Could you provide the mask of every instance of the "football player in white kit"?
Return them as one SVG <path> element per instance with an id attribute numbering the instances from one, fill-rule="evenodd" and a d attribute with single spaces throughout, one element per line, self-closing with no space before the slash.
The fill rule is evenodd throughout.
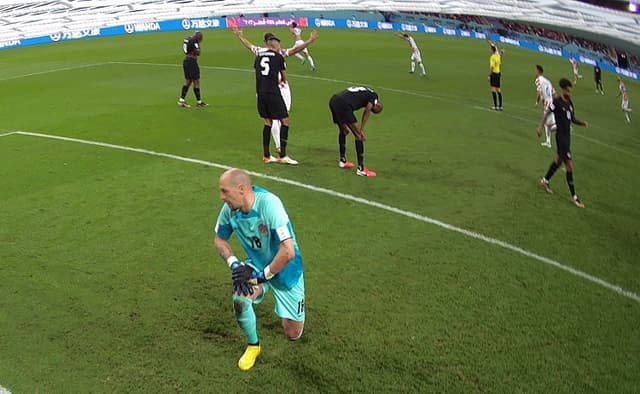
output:
<path id="1" fill-rule="evenodd" d="M 622 97 L 621 107 L 626 119 L 627 123 L 630 123 L 630 112 L 633 110 L 629 106 L 629 99 L 625 84 L 620 76 L 616 76 L 619 84 L 619 92 L 617 97 Z"/>
<path id="2" fill-rule="evenodd" d="M 569 60 L 572 66 L 572 69 L 574 77 L 574 82 L 573 80 L 574 85 L 576 84 L 578 79 L 582 79 L 583 77 L 579 72 L 579 63 L 572 57 L 570 57 Z"/>
<path id="3" fill-rule="evenodd" d="M 294 38 L 294 47 L 301 45 L 305 42 L 304 41 L 301 36 L 302 32 L 302 29 L 298 27 L 297 22 L 291 22 L 289 29 Z M 295 56 L 301 60 L 303 65 L 307 59 L 308 60 L 312 70 L 316 69 L 314 61 L 307 48 L 306 48 L 300 52 L 302 53 L 296 53 Z"/>
<path id="4" fill-rule="evenodd" d="M 317 39 L 318 33 L 314 30 L 307 41 L 303 41 L 299 44 L 291 48 L 287 49 L 280 48 L 279 53 L 285 58 L 298 53 L 305 50 L 311 43 Z M 292 97 L 288 81 L 282 79 L 281 75 L 279 75 L 280 79 L 279 85 L 280 91 L 288 112 L 291 110 Z M 233 31 L 248 50 L 255 54 L 258 53 L 265 48 L 253 45 L 243 34 L 241 30 L 234 28 Z M 271 132 L 277 151 L 280 152 L 280 135 L 281 121 L 273 119 L 272 122 Z M 264 38 L 265 42 L 269 40 L 275 40 L 280 44 L 280 40 L 271 33 L 265 33 Z"/>
<path id="5" fill-rule="evenodd" d="M 537 94 L 536 101 L 536 107 L 541 101 L 544 103 L 543 112 L 546 112 L 553 101 L 555 91 L 551 82 L 543 75 L 544 71 L 542 65 L 536 65 L 536 77 L 534 82 L 536 87 Z M 540 144 L 551 149 L 551 132 L 556 129 L 556 121 L 552 112 L 546 119 L 544 126 L 546 141 Z"/>
<path id="6" fill-rule="evenodd" d="M 421 76 L 426 76 L 426 71 L 422 61 L 421 53 L 415 42 L 414 38 L 405 33 L 397 33 L 398 37 L 408 42 L 412 52 L 410 60 L 411 60 L 411 64 L 409 73 L 414 73 L 416 64 L 417 63 L 421 69 Z"/>

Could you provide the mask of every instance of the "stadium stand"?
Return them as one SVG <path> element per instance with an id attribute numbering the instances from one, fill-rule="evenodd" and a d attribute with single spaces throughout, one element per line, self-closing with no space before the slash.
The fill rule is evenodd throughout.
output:
<path id="1" fill-rule="evenodd" d="M 303 12 L 308 16 L 334 13 L 338 10 L 350 10 L 355 8 L 368 11 L 347 11 L 353 18 L 389 20 L 396 16 L 410 22 L 420 22 L 425 18 L 444 27 L 459 28 L 472 31 L 484 31 L 488 29 L 498 32 L 505 31 L 535 39 L 544 45 L 554 48 L 563 48 L 576 53 L 584 52 L 597 53 L 604 59 L 615 59 L 615 50 L 640 53 L 639 15 L 608 9 L 572 0 L 560 0 L 551 2 L 546 0 L 461 0 L 453 2 L 445 0 L 428 1 L 406 0 L 362 0 L 358 1 L 330 0 L 321 2 L 304 0 L 122 0 L 73 0 L 43 1 L 9 0 L 0 2 L 0 43 L 28 38 L 61 33 L 67 31 L 88 30 L 126 24 L 157 22 L 170 19 L 230 16 L 254 14 Z M 567 29 L 584 33 L 586 38 L 573 34 L 564 33 Z M 600 40 L 589 39 L 595 35 L 604 38 Z M 611 42 L 626 43 L 630 45 L 612 45 Z M 632 63 L 637 60 L 637 56 L 631 56 Z M 558 30 L 548 27 L 557 26 Z"/>
<path id="2" fill-rule="evenodd" d="M 85 0 L 29 1 L 10 0 L 0 3 L 0 39 L 8 40 L 29 37 L 46 32 L 54 33 L 70 25 L 87 24 L 86 28 L 103 27 L 126 23 L 142 23 L 182 17 L 203 17 L 237 15 L 242 14 L 307 10 L 324 11 L 357 9 L 391 12 L 411 11 L 440 14 L 468 15 L 472 13 L 479 17 L 508 18 L 513 21 L 555 25 L 614 37 L 640 45 L 640 37 L 638 33 L 639 17 L 632 14 L 591 5 L 572 0 L 547 1 L 543 0 L 480 0 L 476 1 L 462 0 L 453 2 L 445 0 L 430 1 L 402 0 L 379 1 L 363 0 L 359 1 L 331 0 L 321 2 L 304 0 L 162 0 L 158 1 L 122 0 Z M 469 22 L 477 22 L 474 17 Z"/>

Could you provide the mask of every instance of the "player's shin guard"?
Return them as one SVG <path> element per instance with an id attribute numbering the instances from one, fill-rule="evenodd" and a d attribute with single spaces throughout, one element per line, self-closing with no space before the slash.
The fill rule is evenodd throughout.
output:
<path id="1" fill-rule="evenodd" d="M 356 152 L 357 156 L 358 167 L 361 171 L 364 167 L 364 142 L 360 140 L 356 140 L 355 143 Z"/>
<path id="2" fill-rule="evenodd" d="M 288 138 L 289 126 L 287 125 L 282 125 L 280 129 L 280 157 L 283 157 L 287 156 L 286 151 L 287 146 L 288 142 Z"/>
<path id="3" fill-rule="evenodd" d="M 188 91 L 189 87 L 188 85 L 183 85 L 182 89 L 181 90 L 181 96 L 179 96 L 183 99 L 185 98 Z"/>
<path id="4" fill-rule="evenodd" d="M 248 298 L 240 296 L 234 295 L 233 300 L 234 312 L 238 323 L 247 338 L 247 343 L 251 345 L 257 345 L 259 341 L 257 330 L 256 316 L 253 307 L 252 301 Z"/>
<path id="5" fill-rule="evenodd" d="M 575 190 L 574 182 L 573 178 L 573 174 L 571 171 L 567 171 L 566 174 L 566 178 L 567 182 L 571 195 L 571 196 L 575 198 L 576 195 Z"/>
<path id="6" fill-rule="evenodd" d="M 280 150 L 280 136 L 281 122 L 278 120 L 274 120 L 272 121 L 271 134 L 272 136 L 277 150 Z"/>
<path id="7" fill-rule="evenodd" d="M 346 135 L 340 131 L 338 140 L 339 144 L 339 148 L 340 160 L 345 159 L 346 162 Z"/>
<path id="8" fill-rule="evenodd" d="M 553 161 L 550 166 L 545 176 L 544 177 L 548 182 L 559 167 L 559 165 L 554 161 Z"/>
<path id="9" fill-rule="evenodd" d="M 270 150 L 269 150 L 271 134 L 271 126 L 265 125 L 264 125 L 262 134 L 263 152 L 263 156 L 265 157 L 269 157 L 270 155 Z"/>

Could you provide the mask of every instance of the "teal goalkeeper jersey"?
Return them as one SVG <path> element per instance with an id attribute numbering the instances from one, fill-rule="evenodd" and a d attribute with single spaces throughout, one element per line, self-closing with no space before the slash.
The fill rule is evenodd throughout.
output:
<path id="1" fill-rule="evenodd" d="M 270 280 L 271 284 L 278 288 L 289 289 L 296 285 L 303 272 L 302 258 L 293 229 L 288 216 L 281 201 L 277 196 L 262 188 L 254 185 L 255 199 L 251 212 L 245 214 L 240 209 L 231 210 L 228 205 L 224 204 L 219 214 L 215 228 L 216 235 L 221 239 L 228 240 L 234 232 L 245 251 L 250 262 L 256 269 L 263 270 L 273 259 L 278 251 L 280 243 L 287 239 L 292 239 L 296 256 L 277 274 Z"/>

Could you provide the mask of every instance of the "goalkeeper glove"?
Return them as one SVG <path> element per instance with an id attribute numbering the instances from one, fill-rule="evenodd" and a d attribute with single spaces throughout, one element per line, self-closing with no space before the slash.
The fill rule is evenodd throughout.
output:
<path id="1" fill-rule="evenodd" d="M 232 288 L 233 294 L 236 294 L 240 296 L 247 296 L 253 294 L 254 292 L 253 286 L 248 282 L 248 278 L 249 279 L 253 270 L 251 267 L 247 266 L 241 262 L 236 260 L 230 264 L 230 268 L 232 272 Z"/>

